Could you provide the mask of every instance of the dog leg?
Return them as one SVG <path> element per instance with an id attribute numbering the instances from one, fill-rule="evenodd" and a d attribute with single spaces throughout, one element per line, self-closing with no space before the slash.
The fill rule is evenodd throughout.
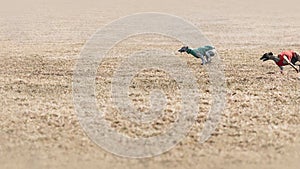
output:
<path id="1" fill-rule="evenodd" d="M 294 66 L 296 65 L 294 65 L 290 62 L 286 56 L 284 56 L 284 60 L 295 69 L 298 74 L 299 70 Z"/>
<path id="2" fill-rule="evenodd" d="M 298 78 L 300 81 L 300 65 L 299 64 L 296 66 L 299 66 L 298 73 Z"/>
<path id="3" fill-rule="evenodd" d="M 211 57 L 210 56 L 206 56 L 206 59 L 209 64 L 211 61 Z"/>
<path id="4" fill-rule="evenodd" d="M 214 49 L 212 50 L 210 50 L 205 53 L 206 59 L 209 64 L 212 60 L 212 57 L 216 55 L 216 50 Z"/>
<path id="5" fill-rule="evenodd" d="M 203 65 L 207 63 L 206 56 L 200 55 L 199 54 L 199 58 L 200 58 L 202 62 L 201 65 Z"/>

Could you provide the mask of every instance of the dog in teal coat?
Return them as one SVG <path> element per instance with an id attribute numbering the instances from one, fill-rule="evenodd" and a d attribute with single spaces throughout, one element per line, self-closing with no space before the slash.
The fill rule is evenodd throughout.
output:
<path id="1" fill-rule="evenodd" d="M 181 52 L 185 52 L 192 55 L 197 58 L 200 58 L 202 61 L 201 65 L 203 65 L 207 63 L 211 62 L 213 55 L 214 57 L 217 53 L 215 49 L 215 47 L 211 46 L 205 46 L 194 49 L 191 49 L 187 46 L 183 46 L 182 48 L 177 51 Z"/>

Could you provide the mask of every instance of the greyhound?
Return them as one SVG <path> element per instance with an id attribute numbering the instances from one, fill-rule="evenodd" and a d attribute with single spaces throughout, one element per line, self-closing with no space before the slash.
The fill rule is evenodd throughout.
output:
<path id="1" fill-rule="evenodd" d="M 177 51 L 181 53 L 184 52 L 185 52 L 192 55 L 197 58 L 200 58 L 202 61 L 201 65 L 203 65 L 207 63 L 210 63 L 212 59 L 212 57 L 216 55 L 217 53 L 215 49 L 215 47 L 211 46 L 205 46 L 194 49 L 191 49 L 187 46 L 183 46 L 182 48 Z"/>
<path id="2" fill-rule="evenodd" d="M 298 64 L 296 65 L 296 62 L 299 61 L 300 61 L 300 55 L 293 51 L 282 51 L 278 56 L 274 56 L 272 52 L 266 53 L 259 59 L 264 61 L 271 60 L 272 60 L 279 66 L 280 70 L 280 71 L 283 75 L 283 66 L 289 65 L 293 67 L 296 71 L 298 74 L 300 70 L 300 65 Z M 295 68 L 297 67 L 295 66 L 299 66 L 299 69 Z"/>

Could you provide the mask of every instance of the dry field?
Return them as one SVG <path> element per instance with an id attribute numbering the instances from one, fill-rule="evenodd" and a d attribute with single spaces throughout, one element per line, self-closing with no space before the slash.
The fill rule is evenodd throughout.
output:
<path id="1" fill-rule="evenodd" d="M 297 1 L 288 0 L 284 1 L 258 0 L 249 1 L 233 0 L 218 0 L 208 1 L 196 0 L 180 1 L 164 0 L 140 1 L 136 0 L 128 1 L 114 0 L 102 2 L 97 0 L 77 1 L 64 0 L 60 1 L 27 0 L 21 2 L 14 0 L 9 2 L 1 2 L 0 9 L 0 149 L 0 168 L 67 168 L 136 169 L 169 168 L 188 169 L 233 169 L 237 168 L 280 169 L 298 169 L 300 165 L 300 83 L 295 72 L 289 66 L 285 70 L 286 75 L 281 75 L 275 64 L 270 61 L 262 63 L 259 59 L 263 53 L 271 51 L 276 53 L 289 48 L 300 52 L 300 8 Z M 72 91 L 72 81 L 75 64 L 86 41 L 100 28 L 118 18 L 138 12 L 158 12 L 169 13 L 183 18 L 195 24 L 216 47 L 225 66 L 226 84 L 226 106 L 216 130 L 205 144 L 198 144 L 197 139 L 207 117 L 207 113 L 211 106 L 211 93 L 207 73 L 198 60 L 185 54 L 175 54 L 184 60 L 195 73 L 201 96 L 197 120 L 188 136 L 172 150 L 156 157 L 144 159 L 121 158 L 105 151 L 91 141 L 79 124 L 74 107 Z M 170 38 L 157 35 L 144 35 L 129 38 L 121 42 L 109 53 L 112 57 L 104 60 L 98 69 L 96 81 L 96 94 L 98 106 L 106 110 L 106 118 L 116 130 L 133 137 L 141 136 L 150 137 L 168 129 L 176 117 L 176 94 L 178 90 L 175 83 L 164 71 L 146 70 L 136 75 L 130 87 L 130 97 L 139 110 L 145 111 L 149 109 L 149 101 L 147 97 L 151 88 L 161 88 L 170 99 L 167 109 L 167 115 L 155 122 L 147 125 L 134 125 L 122 118 L 119 112 L 113 108 L 109 100 L 111 79 L 120 61 L 118 54 L 126 55 L 140 49 L 157 48 L 175 52 L 183 44 Z"/>

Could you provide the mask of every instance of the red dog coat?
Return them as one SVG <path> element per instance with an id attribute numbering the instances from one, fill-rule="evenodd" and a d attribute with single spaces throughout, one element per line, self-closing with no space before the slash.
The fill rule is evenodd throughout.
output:
<path id="1" fill-rule="evenodd" d="M 277 56 L 280 58 L 279 62 L 275 63 L 279 66 L 284 66 L 289 64 L 287 63 L 285 63 L 284 58 L 285 55 L 287 57 L 289 61 L 291 61 L 293 56 L 294 56 L 295 52 L 293 51 L 284 51 L 282 52 Z"/>

